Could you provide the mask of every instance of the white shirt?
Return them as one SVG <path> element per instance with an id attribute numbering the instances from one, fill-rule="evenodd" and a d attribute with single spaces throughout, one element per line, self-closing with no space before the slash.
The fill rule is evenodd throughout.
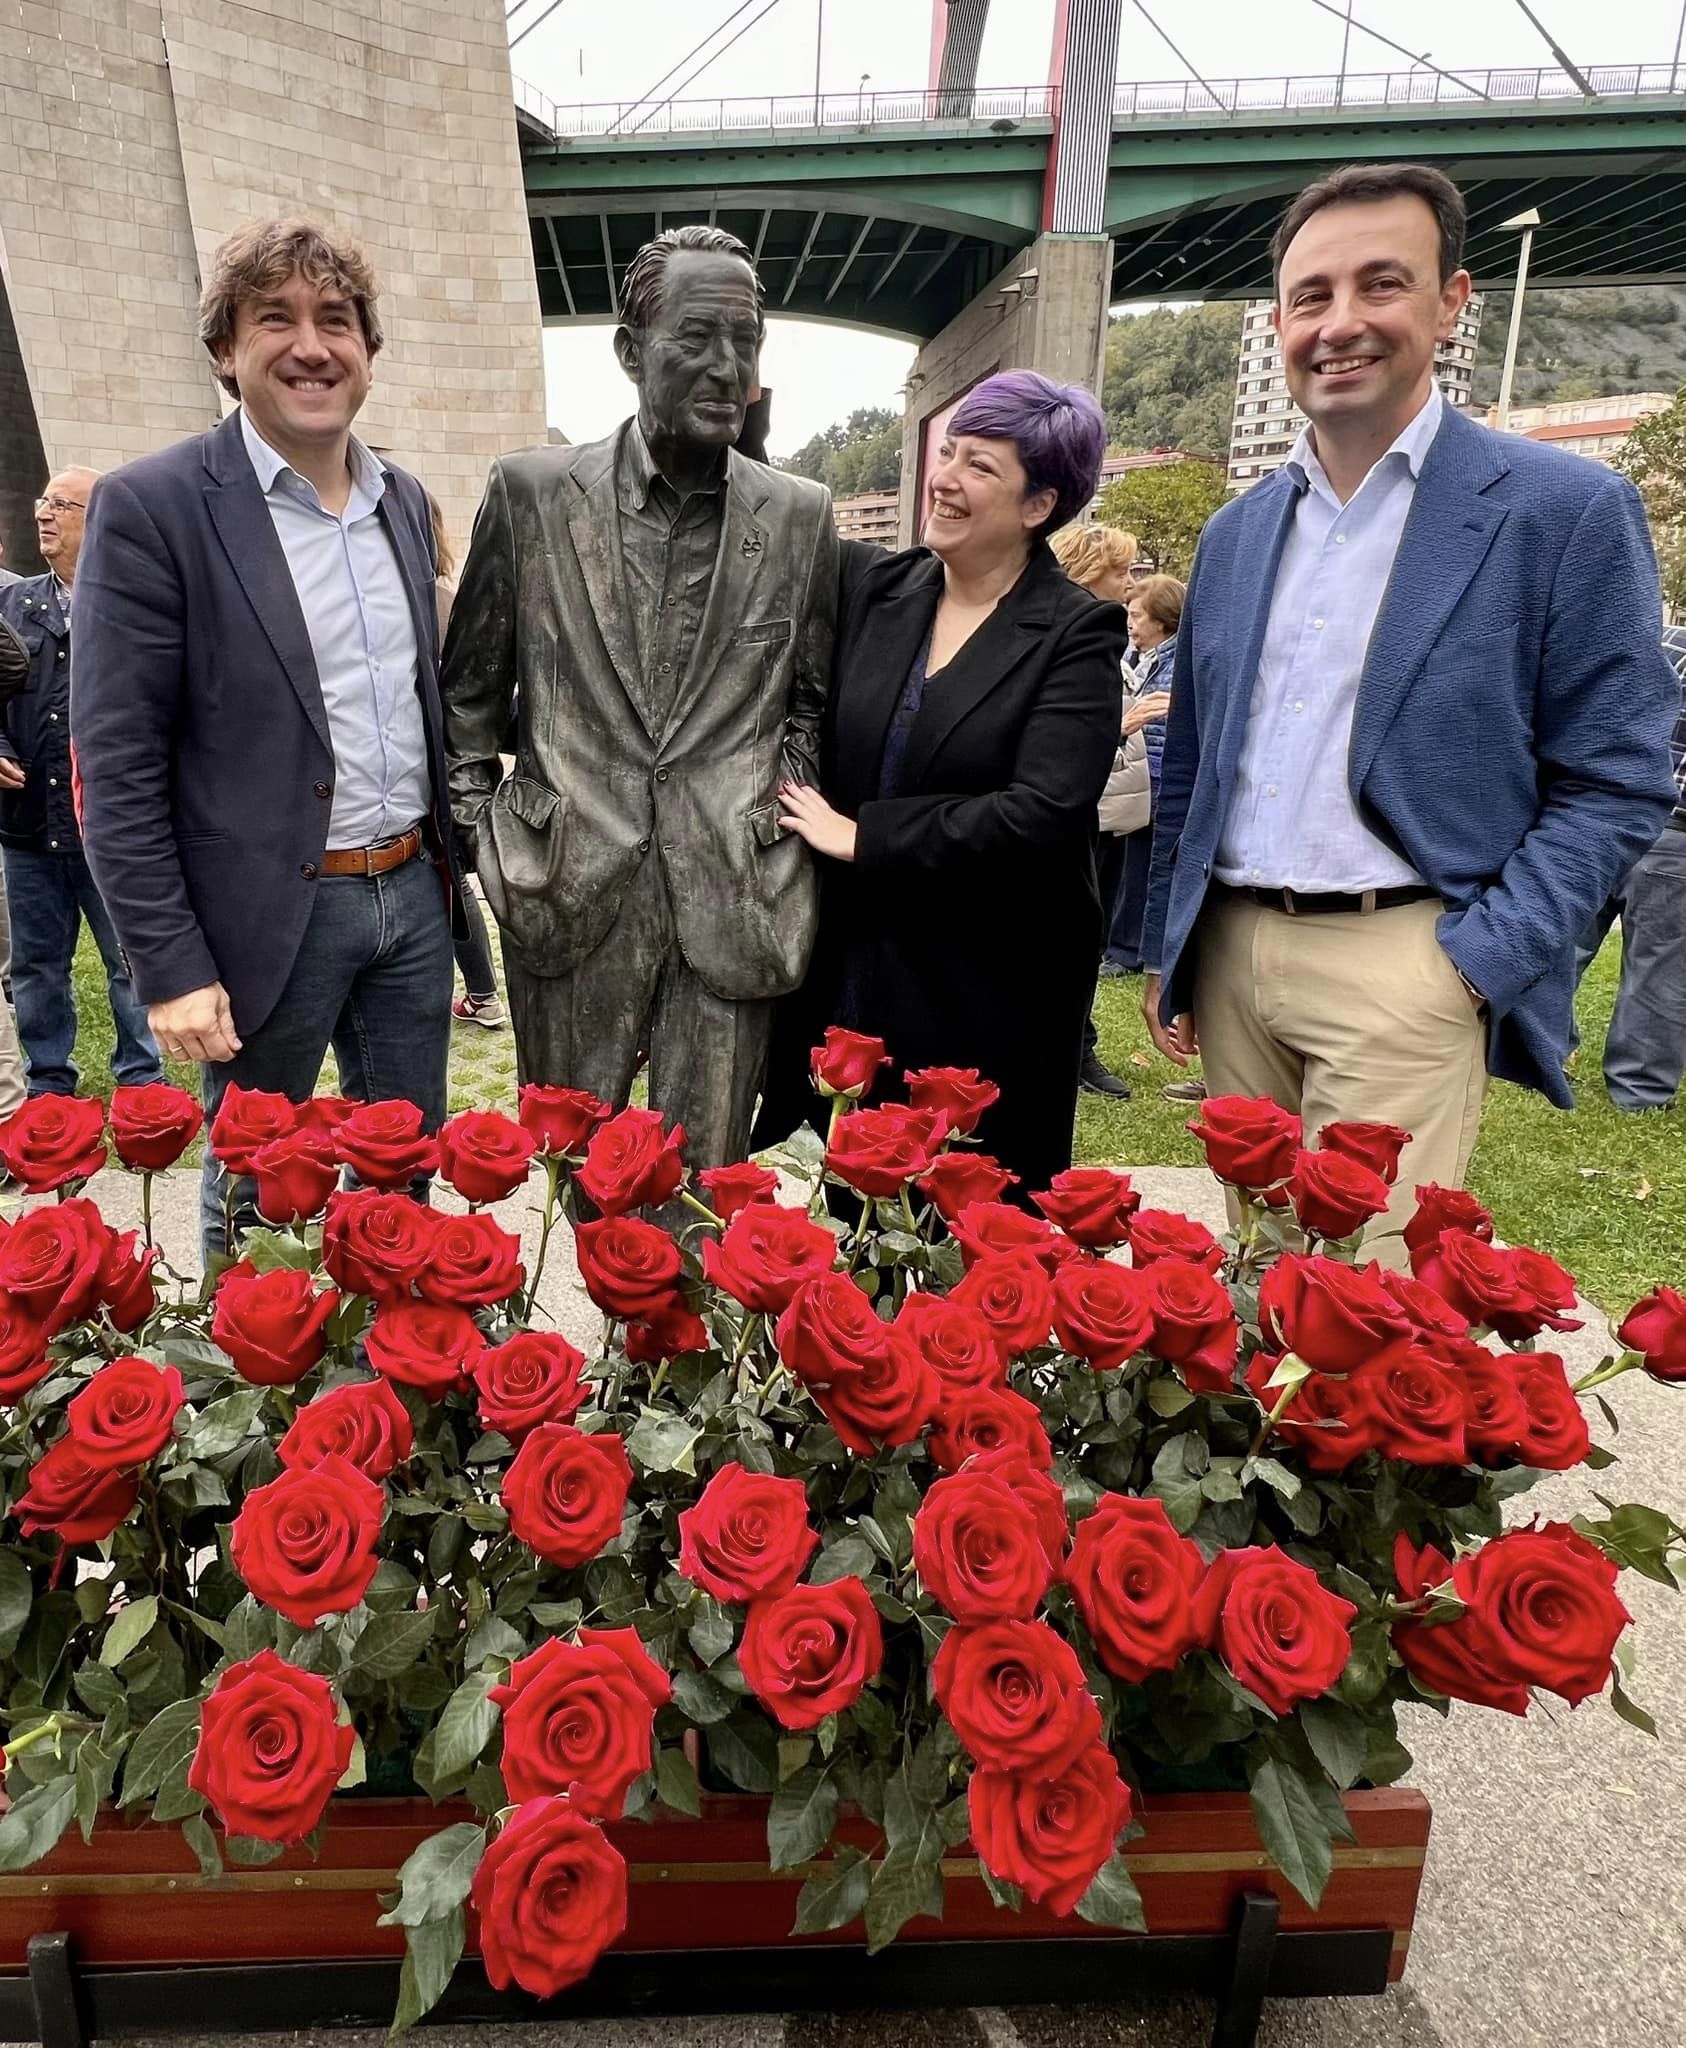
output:
<path id="1" fill-rule="evenodd" d="M 1310 429 L 1303 430 L 1286 467 L 1301 490 L 1280 562 L 1232 795 L 1213 865 L 1216 879 L 1232 886 L 1354 893 L 1421 882 L 1415 871 L 1367 827 L 1349 790 L 1348 767 L 1353 716 L 1368 647 L 1424 461 L 1441 422 L 1443 403 L 1438 388 L 1342 507 L 1315 452 Z"/>
<path id="2" fill-rule="evenodd" d="M 352 489 L 342 514 L 324 508 L 317 491 L 260 436 L 241 408 L 242 434 L 289 568 L 308 632 L 335 756 L 335 783 L 326 844 L 330 849 L 368 846 L 404 833 L 430 812 L 431 791 L 424 720 L 417 685 L 417 640 L 402 571 L 377 509 L 388 486 L 385 466 L 355 437 L 349 443 Z"/>

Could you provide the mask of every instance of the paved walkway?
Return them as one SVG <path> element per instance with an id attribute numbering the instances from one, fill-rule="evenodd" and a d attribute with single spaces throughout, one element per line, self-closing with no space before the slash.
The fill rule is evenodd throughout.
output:
<path id="1" fill-rule="evenodd" d="M 1269 2005 L 1260 2048 L 1682 2048 L 1686 2032 L 1686 1611 L 1666 1590 L 1627 1574 L 1622 1589 L 1635 1615 L 1638 1662 L 1631 1689 L 1662 1727 L 1660 1744 L 1627 1727 L 1602 1702 L 1534 1709 L 1526 1720 L 1460 1707 L 1445 1722 L 1426 1709 L 1407 1710 L 1401 1730 L 1436 1817 L 1407 1979 L 1383 1998 Z M 1205 2001 L 1142 2001 L 1086 2011 L 1047 2007 L 925 2016 L 765 2017 L 426 2032 L 428 2048 L 1121 2048 L 1207 2048 L 1213 2019 Z M 1593 1485 L 1613 1499 L 1644 1500 L 1686 1521 L 1686 1390 L 1671 1393 L 1632 1374 L 1611 1389 L 1622 1424 L 1614 1467 L 1550 1480 L 1518 1505 L 1519 1519 L 1538 1511 L 1560 1518 L 1590 1507 Z M 1134 1173 L 1146 1200 L 1222 1223 L 1217 1187 L 1200 1169 L 1157 1168 Z M 193 1181 L 178 1175 L 158 1190 L 160 1237 L 173 1261 L 194 1267 Z M 595 1316 L 565 1255 L 541 1291 L 563 1327 L 584 1339 Z M 1571 1365 L 1582 1370 L 1603 1356 L 1609 1334 L 1598 1312 L 1583 1303 L 1588 1328 L 1563 1340 Z M 137 1183 L 107 1174 L 92 1188 L 110 1220 L 138 1221 Z M 289 2035 L 296 2048 L 379 2048 L 381 2033 Z M 517 1197 L 503 1218 L 514 1229 L 524 1202 Z"/>

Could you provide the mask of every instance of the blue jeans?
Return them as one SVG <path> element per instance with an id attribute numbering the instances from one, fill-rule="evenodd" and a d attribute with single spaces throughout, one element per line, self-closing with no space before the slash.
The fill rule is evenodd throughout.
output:
<path id="1" fill-rule="evenodd" d="M 1636 863 L 1617 894 L 1585 931 L 1577 949 L 1577 981 L 1598 950 L 1618 913 L 1622 921 L 1623 949 L 1618 991 L 1605 1044 L 1603 1073 L 1613 1107 L 1629 1112 L 1666 1107 L 1673 1101 L 1686 1068 L 1686 832 L 1669 827 Z"/>
<path id="2" fill-rule="evenodd" d="M 453 972 L 452 944 L 440 871 L 425 854 L 381 876 L 322 877 L 299 950 L 275 1008 L 230 1062 L 202 1066 L 202 1091 L 209 1124 L 228 1085 L 280 1093 L 300 1102 L 314 1094 L 327 1048 L 334 1048 L 341 1094 L 361 1101 L 405 1098 L 422 1108 L 429 1129 L 445 1118 Z M 206 1148 L 201 1189 L 201 1236 L 204 1253 L 231 1249 L 225 1230 L 227 1176 Z M 234 1182 L 233 1219 L 235 1232 L 258 1223 L 252 1180 L 240 1177 Z"/>
<path id="3" fill-rule="evenodd" d="M 116 1030 L 112 1069 L 117 1084 L 142 1085 L 162 1079 L 160 1058 L 121 955 L 113 928 L 82 853 L 42 852 L 7 845 L 3 852 L 12 937 L 12 986 L 18 1033 L 27 1064 L 29 1095 L 74 1094 L 80 1077 L 73 1058 L 77 1027 L 72 969 L 82 917 L 86 917 L 105 967 L 109 1000 Z"/>

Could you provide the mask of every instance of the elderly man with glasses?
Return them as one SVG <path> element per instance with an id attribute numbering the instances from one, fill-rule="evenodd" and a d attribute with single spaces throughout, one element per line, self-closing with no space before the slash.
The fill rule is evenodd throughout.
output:
<path id="1" fill-rule="evenodd" d="M 11 918 L 13 998 L 30 1094 L 75 1094 L 79 1074 L 72 1055 L 78 1030 L 71 970 L 83 918 L 87 920 L 103 960 L 116 1034 L 113 1070 L 118 1083 L 139 1085 L 162 1078 L 159 1054 L 133 990 L 114 930 L 86 863 L 73 800 L 69 697 L 72 600 L 87 501 L 97 473 L 70 467 L 54 476 L 34 505 L 39 547 L 48 572 L 0 587 L 0 618 L 13 628 L 29 653 L 27 685 L 6 705 L 0 736 L 0 837 Z"/>

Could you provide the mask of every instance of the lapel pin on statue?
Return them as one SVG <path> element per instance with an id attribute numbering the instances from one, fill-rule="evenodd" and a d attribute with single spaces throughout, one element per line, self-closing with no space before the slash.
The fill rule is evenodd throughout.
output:
<path id="1" fill-rule="evenodd" d="M 740 544 L 742 554 L 747 558 L 753 559 L 761 553 L 764 545 L 762 538 L 758 533 L 753 533 L 744 537 Z"/>

